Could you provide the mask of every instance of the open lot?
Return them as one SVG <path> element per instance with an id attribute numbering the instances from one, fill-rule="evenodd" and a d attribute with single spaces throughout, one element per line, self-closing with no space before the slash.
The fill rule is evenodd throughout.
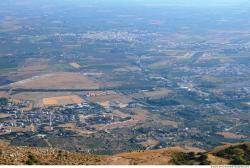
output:
<path id="1" fill-rule="evenodd" d="M 69 96 L 62 96 L 56 97 L 44 98 L 43 101 L 43 105 L 46 106 L 62 105 L 74 104 L 78 104 L 82 103 L 83 100 L 78 96 L 76 95 L 73 95 Z"/>
<path id="2" fill-rule="evenodd" d="M 29 58 L 27 59 L 26 59 L 22 66 L 18 68 L 18 72 L 20 73 L 22 72 L 33 71 L 31 72 L 38 71 L 42 71 L 46 70 L 49 66 L 48 65 L 49 60 L 48 59 L 38 58 Z"/>
<path id="3" fill-rule="evenodd" d="M 2 118 L 6 118 L 10 116 L 11 116 L 11 114 L 1 113 L 0 114 L 0 120 Z"/>
<path id="4" fill-rule="evenodd" d="M 131 101 L 131 99 L 123 95 L 117 93 L 117 94 L 106 95 L 102 95 L 93 97 L 90 97 L 90 101 L 92 102 L 105 103 L 109 101 L 120 101 L 118 102 L 123 103 L 125 104 Z"/>
<path id="5" fill-rule="evenodd" d="M 239 135 L 234 133 L 228 132 L 219 132 L 218 135 L 222 135 L 224 138 L 235 139 L 240 139 L 247 138 L 247 137 L 243 135 Z"/>
<path id="6" fill-rule="evenodd" d="M 168 96 L 172 91 L 166 88 L 157 88 L 156 90 L 150 91 L 146 91 L 142 92 L 129 95 L 129 97 L 134 98 L 159 98 Z"/>
<path id="7" fill-rule="evenodd" d="M 46 93 L 42 92 L 26 93 L 19 93 L 11 95 L 8 94 L 10 93 L 4 92 L 0 92 L 0 97 L 5 97 L 17 100 L 28 100 L 32 101 L 33 105 L 33 107 L 44 107 L 44 102 L 43 100 L 47 98 L 50 102 L 51 101 L 50 99 L 54 97 L 64 98 L 63 97 L 69 98 L 73 95 L 72 94 L 71 92 L 44 92 Z M 66 99 L 67 101 L 65 103 L 69 102 L 70 103 L 73 101 L 70 99 Z M 54 105 L 58 103 L 63 103 L 59 101 L 54 104 L 52 102 L 52 105 Z M 79 100 L 77 99 L 79 98 L 75 99 L 73 100 Z M 78 102 L 80 101 L 75 101 Z M 55 101 L 54 99 L 53 101 Z"/>
<path id="8" fill-rule="evenodd" d="M 63 72 L 57 72 L 59 73 L 54 73 L 38 76 L 37 76 L 20 81 L 11 84 L 12 87 L 17 88 L 29 88 L 47 89 L 51 88 L 62 89 L 70 88 L 68 89 L 87 88 L 98 88 L 98 86 L 99 86 L 97 82 L 79 73 Z"/>

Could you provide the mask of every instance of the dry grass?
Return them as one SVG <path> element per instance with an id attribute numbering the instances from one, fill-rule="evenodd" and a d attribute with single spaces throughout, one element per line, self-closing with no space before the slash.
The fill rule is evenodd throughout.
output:
<path id="1" fill-rule="evenodd" d="M 157 88 L 156 90 L 152 91 L 147 91 L 139 93 L 130 94 L 129 96 L 131 99 L 134 98 L 156 98 L 154 99 L 164 97 L 169 95 L 172 91 L 166 88 Z"/>
<path id="2" fill-rule="evenodd" d="M 24 165 L 27 160 L 29 155 L 33 155 L 35 159 L 39 161 L 39 164 L 47 165 L 97 165 L 102 164 L 102 158 L 104 159 L 104 157 L 101 157 L 96 155 L 83 154 L 79 153 L 65 151 L 61 151 L 56 149 L 47 148 L 43 148 L 11 147 L 6 145 L 6 143 L 0 143 L 0 149 L 2 153 L 2 154 L 0 158 L 0 165 Z"/>
<path id="3" fill-rule="evenodd" d="M 118 101 L 122 103 L 126 103 L 125 104 L 131 101 L 131 99 L 123 95 L 117 94 L 113 94 L 111 95 L 103 95 L 92 97 L 90 97 L 90 101 L 95 102 L 104 103 L 104 104 L 109 101 Z"/>
<path id="4" fill-rule="evenodd" d="M 67 89 L 65 88 L 71 89 L 94 88 L 98 88 L 98 83 L 79 73 L 61 72 L 57 73 L 54 73 L 38 76 L 17 82 L 13 83 L 12 86 L 13 87 L 24 88 L 29 88 L 46 89 L 50 88 L 63 89 Z"/>
<path id="5" fill-rule="evenodd" d="M 31 93 L 20 93 L 14 94 L 10 96 L 6 96 L 9 97 L 13 98 L 11 99 L 22 100 L 31 100 L 33 103 L 33 107 L 44 107 L 43 99 L 46 98 L 56 97 L 67 96 L 72 96 L 72 93 L 68 92 L 35 92 Z"/>
<path id="6" fill-rule="evenodd" d="M 218 153 L 220 151 L 232 146 L 237 146 L 243 144 L 245 144 L 250 145 L 250 142 L 246 142 L 242 143 L 225 143 L 221 146 L 215 147 L 210 153 L 214 154 L 212 153 Z"/>
<path id="7" fill-rule="evenodd" d="M 148 147 L 157 145 L 157 144 L 160 142 L 154 139 L 151 138 L 146 141 L 139 143 L 145 147 Z"/>
<path id="8" fill-rule="evenodd" d="M 6 92 L 2 92 L 4 91 L 0 92 L 0 97 L 4 97 L 8 98 L 9 96 L 10 95 Z"/>
<path id="9" fill-rule="evenodd" d="M 230 161 L 226 159 L 215 156 L 211 154 L 208 154 L 208 159 L 211 163 L 213 165 L 228 165 Z"/>
<path id="10" fill-rule="evenodd" d="M 83 128 L 77 128 L 76 123 L 65 123 L 67 124 L 62 124 L 57 127 L 63 128 L 68 131 L 71 131 L 77 133 L 79 135 L 84 136 L 94 133 L 91 131 L 87 130 Z"/>
<path id="11" fill-rule="evenodd" d="M 116 155 L 109 159 L 109 164 L 116 165 L 159 165 L 170 165 L 171 163 L 171 155 L 176 152 L 185 152 L 185 150 L 179 147 L 171 147 L 173 148 L 168 148 L 157 150 L 138 151 L 126 153 L 124 153 Z"/>
<path id="12" fill-rule="evenodd" d="M 168 95 L 168 94 L 172 92 L 168 89 L 164 88 L 160 88 L 154 91 L 152 91 L 144 92 L 144 97 L 157 98 L 163 97 Z"/>
<path id="13" fill-rule="evenodd" d="M 1 113 L 0 114 L 0 118 L 6 118 L 11 116 L 11 114 Z"/>
<path id="14" fill-rule="evenodd" d="M 68 96 L 62 96 L 56 97 L 44 98 L 43 101 L 43 105 L 46 106 L 62 105 L 77 104 L 79 104 L 83 102 L 83 101 L 79 96 L 75 95 L 72 95 Z"/>
<path id="15" fill-rule="evenodd" d="M 48 68 L 48 64 L 49 60 L 48 59 L 38 58 L 29 58 L 27 59 L 26 59 L 22 67 L 21 66 L 18 70 L 19 74 L 20 72 L 31 71 L 42 71 L 47 69 Z"/>
<path id="16" fill-rule="evenodd" d="M 24 132 L 33 131 L 34 129 L 35 128 L 31 125 L 23 127 L 6 126 L 2 127 L 5 128 L 7 130 L 11 130 L 11 132 Z M 9 132 L 5 133 L 8 134 L 8 133 Z"/>
<path id="17" fill-rule="evenodd" d="M 28 155 L 31 155 L 38 160 L 40 164 L 59 165 L 90 165 L 127 165 L 172 165 L 171 161 L 173 153 L 186 152 L 203 152 L 203 150 L 195 148 L 190 147 L 173 147 L 156 150 L 137 151 L 122 153 L 110 156 L 94 155 L 79 153 L 74 152 L 62 151 L 52 148 L 41 148 L 21 147 L 17 147 L 9 146 L 8 147 L 9 143 L 4 141 L 0 141 L 0 148 L 1 154 L 0 161 L 0 165 L 23 165 L 28 158 Z M 208 153 L 208 159 L 212 165 L 229 165 L 229 160 L 225 159 L 215 156 L 213 154 L 230 146 L 239 145 L 240 143 L 236 144 L 229 144 L 222 146 L 216 148 Z M 245 144 L 250 144 L 249 142 Z"/>

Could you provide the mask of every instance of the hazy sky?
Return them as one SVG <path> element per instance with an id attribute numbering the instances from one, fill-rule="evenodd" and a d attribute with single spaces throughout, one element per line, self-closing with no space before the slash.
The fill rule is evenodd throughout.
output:
<path id="1" fill-rule="evenodd" d="M 140 4 L 149 4 L 158 6 L 162 5 L 163 6 L 171 5 L 186 6 L 236 6 L 234 5 L 240 6 L 244 6 L 245 8 L 246 4 L 248 7 L 250 4 L 250 0 L 92 0 L 94 1 L 107 3 L 122 4 L 127 3 L 129 6 L 129 2 L 131 4 L 135 3 Z M 86 2 L 90 0 L 82 0 Z"/>

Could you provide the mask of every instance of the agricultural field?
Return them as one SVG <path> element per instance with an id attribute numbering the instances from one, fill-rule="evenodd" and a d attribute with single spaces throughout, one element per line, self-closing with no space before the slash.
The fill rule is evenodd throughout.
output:
<path id="1" fill-rule="evenodd" d="M 63 96 L 57 97 L 43 98 L 43 104 L 45 107 L 48 106 L 59 106 L 64 105 L 77 104 L 81 104 L 83 102 L 81 98 L 79 96 L 75 95 L 71 95 L 69 96 Z"/>
<path id="2" fill-rule="evenodd" d="M 215 147 L 225 143 L 229 144 L 250 141 L 250 63 L 249 59 L 250 45 L 250 11 L 248 5 L 230 7 L 224 4 L 218 8 L 210 7 L 193 7 L 170 4 L 163 5 L 153 2 L 132 1 L 121 6 L 118 2 L 91 1 L 45 0 L 41 1 L 29 0 L 22 1 L 14 0 L 7 0 L 0 4 L 0 140 L 6 141 L 16 149 L 26 146 L 41 148 L 56 148 L 63 151 L 84 152 L 100 155 L 116 155 L 109 163 L 136 164 L 166 164 L 174 162 L 178 164 L 204 164 L 212 160 L 219 164 L 229 164 L 232 158 L 228 156 L 228 151 L 224 151 L 221 156 L 208 152 Z M 165 149 L 178 152 L 174 158 Z M 72 159 L 69 164 L 84 158 L 74 153 L 78 160 Z M 247 160 L 247 156 L 243 155 L 237 159 Z M 29 158 L 26 157 L 16 161 L 20 163 Z M 86 163 L 93 163 L 91 156 Z M 49 155 L 59 163 L 65 163 Z M 241 151 L 249 148 L 240 146 Z M 44 156 L 42 163 L 48 163 Z M 236 152 L 234 148 L 230 148 L 230 151 Z M 47 155 L 41 150 L 43 156 Z"/>
<path id="3" fill-rule="evenodd" d="M 79 73 L 61 72 L 58 73 L 46 74 L 45 75 L 37 76 L 24 80 L 13 83 L 10 85 L 14 88 L 18 88 L 18 87 L 23 88 L 27 88 L 36 89 L 34 88 L 43 89 L 54 89 L 52 88 L 61 89 L 68 89 L 66 88 L 74 89 L 83 88 L 81 89 L 88 88 L 98 88 L 98 83 Z"/>

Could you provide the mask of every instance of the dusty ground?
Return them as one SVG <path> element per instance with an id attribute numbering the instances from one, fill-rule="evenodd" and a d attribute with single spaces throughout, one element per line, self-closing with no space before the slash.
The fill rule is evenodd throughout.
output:
<path id="1" fill-rule="evenodd" d="M 111 95 L 103 95 L 92 97 L 90 97 L 90 101 L 93 102 L 106 103 L 104 102 L 111 101 L 118 101 L 122 103 L 126 103 L 125 104 L 131 101 L 131 99 L 123 95 L 117 94 L 113 94 Z"/>
<path id="2" fill-rule="evenodd" d="M 46 106 L 62 105 L 77 104 L 79 104 L 83 102 L 83 101 L 79 96 L 75 95 L 71 95 L 69 96 L 61 96 L 55 97 L 43 98 L 43 105 Z"/>
<path id="3" fill-rule="evenodd" d="M 67 96 L 65 97 L 70 96 L 68 97 L 72 96 L 72 93 L 70 92 L 41 92 L 25 93 L 21 93 L 10 95 L 8 93 L 4 92 L 0 92 L 0 97 L 9 97 L 13 99 L 20 100 L 29 100 L 33 102 L 33 107 L 44 107 L 44 104 L 43 99 L 46 98 L 56 97 Z M 74 94 L 83 94 L 79 92 Z"/>
<path id="4" fill-rule="evenodd" d="M 83 128 L 77 128 L 76 123 L 65 123 L 67 124 L 62 124 L 57 127 L 64 128 L 66 130 L 75 132 L 80 135 L 83 136 L 84 136 L 94 133 L 93 131 L 90 131 Z"/>
<path id="5" fill-rule="evenodd" d="M 0 120 L 2 118 L 6 118 L 10 116 L 11 116 L 11 114 L 1 113 L 0 114 Z"/>
<path id="6" fill-rule="evenodd" d="M 164 88 L 160 88 L 154 91 L 152 91 L 144 92 L 145 97 L 156 98 L 158 98 L 166 96 L 170 93 L 171 93 L 171 90 Z"/>
<path id="7" fill-rule="evenodd" d="M 168 148 L 157 150 L 139 151 L 132 152 L 119 154 L 109 159 L 110 163 L 111 164 L 118 165 L 129 165 L 127 164 L 134 165 L 168 165 L 170 164 L 171 156 L 174 152 L 185 152 L 187 151 L 182 148 L 178 147 L 171 147 L 173 148 Z"/>
<path id="8" fill-rule="evenodd" d="M 18 70 L 19 73 L 29 71 L 42 71 L 47 69 L 48 68 L 48 64 L 49 60 L 48 59 L 38 58 L 29 58 L 27 59 L 26 59 L 23 65 Z"/>
<path id="9" fill-rule="evenodd" d="M 122 153 L 114 155 L 109 156 L 101 155 L 92 155 L 88 154 L 65 151 L 52 148 L 39 148 L 23 147 L 19 147 L 9 146 L 9 143 L 5 141 L 0 141 L 0 148 L 1 154 L 0 161 L 0 165 L 6 165 L 10 164 L 15 165 L 23 165 L 28 159 L 28 155 L 31 155 L 41 163 L 38 164 L 67 165 L 103 165 L 171 165 L 171 157 L 174 153 L 183 152 L 204 152 L 204 150 L 198 148 L 186 147 L 172 147 L 155 150 L 137 151 Z M 208 159 L 212 165 L 229 165 L 229 160 L 214 156 L 213 153 L 217 152 L 233 145 L 240 145 L 238 144 L 229 144 L 220 146 L 208 152 Z"/>
<path id="10" fill-rule="evenodd" d="M 82 88 L 80 89 L 87 88 L 98 88 L 99 86 L 99 84 L 95 81 L 79 73 L 63 72 L 59 72 L 57 73 L 53 73 L 37 76 L 20 81 L 11 84 L 12 87 L 17 88 L 33 88 L 46 89 L 50 88 L 63 89 L 69 88 L 70 89 L 77 89 Z"/>
<path id="11" fill-rule="evenodd" d="M 28 155 L 31 155 L 41 163 L 38 164 L 67 165 L 97 165 L 102 163 L 102 162 L 101 158 L 105 159 L 105 157 L 101 157 L 96 155 L 83 154 L 79 153 L 64 151 L 59 150 L 50 148 L 35 148 L 15 147 L 11 147 L 7 146 L 7 143 L 1 142 L 0 145 L 1 156 L 0 159 L 0 165 L 4 165 L 8 164 L 15 165 L 23 165 L 28 159 Z"/>
<path id="12" fill-rule="evenodd" d="M 225 138 L 234 139 L 239 139 L 248 138 L 246 136 L 242 135 L 235 134 L 230 132 L 219 132 L 216 134 L 221 135 Z"/>
<path id="13" fill-rule="evenodd" d="M 129 97 L 130 98 L 159 98 L 164 97 L 169 95 L 172 91 L 166 88 L 157 88 L 156 90 L 152 91 L 147 91 L 139 93 L 130 94 Z"/>

